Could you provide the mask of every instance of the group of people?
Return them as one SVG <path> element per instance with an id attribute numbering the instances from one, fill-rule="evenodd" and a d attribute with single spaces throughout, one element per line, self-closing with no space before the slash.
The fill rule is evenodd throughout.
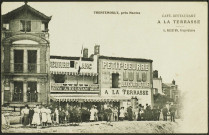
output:
<path id="1" fill-rule="evenodd" d="M 48 127 L 46 126 L 65 124 L 70 123 L 75 124 L 81 122 L 105 121 L 109 122 L 116 121 L 122 121 L 126 119 L 130 121 L 136 120 L 134 121 L 159 121 L 160 119 L 160 114 L 162 113 L 164 122 L 165 121 L 167 121 L 167 117 L 170 116 L 171 120 L 175 122 L 175 115 L 176 109 L 172 104 L 169 108 L 165 106 L 161 110 L 158 106 L 154 106 L 152 110 L 150 106 L 151 105 L 146 104 L 146 107 L 142 106 L 141 104 L 137 107 L 134 109 L 130 106 L 129 106 L 126 111 L 122 106 L 120 109 L 116 106 L 109 105 L 105 104 L 100 106 L 99 109 L 94 105 L 91 106 L 91 110 L 86 107 L 73 106 L 61 107 L 62 106 L 55 107 L 43 105 L 38 105 L 34 108 L 27 105 L 21 110 L 21 121 L 24 126 L 25 126 L 29 125 L 34 127 L 41 126 Z M 9 121 L 6 118 L 8 117 L 5 113 L 5 121 Z"/>
<path id="2" fill-rule="evenodd" d="M 33 126 L 37 126 L 41 125 L 44 126 L 50 125 L 52 124 L 51 113 L 51 109 L 49 109 L 49 107 L 45 105 L 40 106 L 38 105 L 37 104 L 35 108 L 29 108 L 28 105 L 25 105 L 25 108 L 21 110 L 22 121 L 21 121 L 24 126 L 30 125 Z"/>

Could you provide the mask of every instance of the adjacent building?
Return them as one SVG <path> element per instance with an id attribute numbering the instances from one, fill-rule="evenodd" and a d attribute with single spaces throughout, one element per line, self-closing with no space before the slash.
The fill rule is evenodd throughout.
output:
<path id="1" fill-rule="evenodd" d="M 158 76 L 158 72 L 159 71 L 155 70 L 153 72 L 153 93 L 155 94 L 159 94 L 157 93 L 162 94 L 163 94 L 162 87 L 162 80 L 161 75 L 159 78 Z"/>
<path id="2" fill-rule="evenodd" d="M 2 16 L 2 22 L 1 26 L 2 30 L 1 51 L 1 85 L 2 99 L 1 104 L 8 104 L 16 108 L 24 106 L 26 104 L 32 105 L 39 104 L 47 104 L 49 101 L 49 81 L 50 83 L 49 68 L 50 44 L 49 40 L 48 25 L 52 17 L 47 16 L 31 7 L 26 2 L 24 5 Z"/>
<path id="3" fill-rule="evenodd" d="M 180 97 L 180 90 L 178 89 L 178 85 L 175 84 L 175 80 L 173 80 L 172 83 L 164 83 L 162 84 L 163 92 L 166 96 L 172 99 L 173 99 L 174 102 L 177 102 L 179 97 Z"/>

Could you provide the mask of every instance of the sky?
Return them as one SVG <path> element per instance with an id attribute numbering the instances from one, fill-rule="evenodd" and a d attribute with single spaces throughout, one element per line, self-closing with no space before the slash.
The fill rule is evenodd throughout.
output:
<path id="1" fill-rule="evenodd" d="M 100 45 L 100 51 L 101 55 L 121 57 L 140 58 L 153 59 L 153 70 L 158 70 L 158 74 L 162 77 L 164 83 L 171 83 L 174 78 L 181 91 L 189 93 L 186 104 L 190 105 L 193 104 L 195 105 L 202 104 L 206 105 L 207 101 L 207 44 L 207 3 L 189 2 L 157 2 L 90 2 L 28 2 L 29 5 L 48 16 L 53 16 L 49 24 L 50 42 L 50 55 L 73 56 L 80 56 L 80 51 L 82 46 L 89 49 L 89 55 L 93 53 L 94 44 Z M 22 2 L 4 2 L 2 5 L 2 13 L 4 14 L 21 6 L 25 3 Z M 176 20 L 200 20 L 200 24 L 177 24 L 169 23 L 164 24 L 163 21 L 171 20 L 169 21 Z M 140 12 L 140 14 L 126 14 L 122 15 L 104 14 L 94 14 L 94 11 Z M 195 29 L 195 32 L 163 32 L 163 29 L 167 30 L 172 28 Z M 195 17 L 176 17 L 162 17 L 168 14 L 195 14 Z M 192 109 L 193 106 L 189 106 L 188 109 Z M 158 20 L 160 20 L 161 24 L 158 24 Z M 207 110 L 201 110 L 204 112 Z"/>

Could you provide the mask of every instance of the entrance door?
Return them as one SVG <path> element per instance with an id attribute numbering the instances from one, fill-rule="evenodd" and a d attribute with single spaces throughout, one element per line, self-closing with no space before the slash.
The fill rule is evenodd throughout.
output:
<path id="1" fill-rule="evenodd" d="M 23 100 L 23 82 L 15 81 L 14 84 L 14 90 L 13 97 L 13 101 L 18 102 L 22 102 Z"/>

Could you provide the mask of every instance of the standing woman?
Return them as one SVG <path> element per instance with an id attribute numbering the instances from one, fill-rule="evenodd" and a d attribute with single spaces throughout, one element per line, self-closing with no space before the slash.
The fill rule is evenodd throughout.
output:
<path id="1" fill-rule="evenodd" d="M 43 105 L 41 109 L 41 114 L 42 122 L 42 126 L 46 126 L 47 120 L 47 111 L 45 107 L 45 105 Z"/>
<path id="2" fill-rule="evenodd" d="M 25 105 L 25 106 L 24 110 L 23 108 L 21 112 L 23 119 L 23 124 L 22 122 L 23 126 L 25 126 L 29 124 L 29 112 L 28 105 Z"/>
<path id="3" fill-rule="evenodd" d="M 125 116 L 124 117 L 125 110 L 124 112 L 124 107 L 121 107 L 120 112 L 120 113 L 119 117 L 122 122 L 123 120 Z"/>
<path id="4" fill-rule="evenodd" d="M 49 109 L 48 105 L 46 108 L 47 121 L 47 125 L 51 125 L 52 124 L 51 113 L 51 109 Z"/>
<path id="5" fill-rule="evenodd" d="M 40 119 L 40 112 L 39 105 L 36 105 L 36 108 L 34 108 L 34 113 L 32 123 L 34 126 L 37 126 L 41 124 Z"/>
<path id="6" fill-rule="evenodd" d="M 94 121 L 95 110 L 93 105 L 90 111 L 90 122 Z"/>
<path id="7" fill-rule="evenodd" d="M 56 106 L 54 113 L 55 123 L 56 125 L 59 124 L 59 112 L 57 107 Z"/>

